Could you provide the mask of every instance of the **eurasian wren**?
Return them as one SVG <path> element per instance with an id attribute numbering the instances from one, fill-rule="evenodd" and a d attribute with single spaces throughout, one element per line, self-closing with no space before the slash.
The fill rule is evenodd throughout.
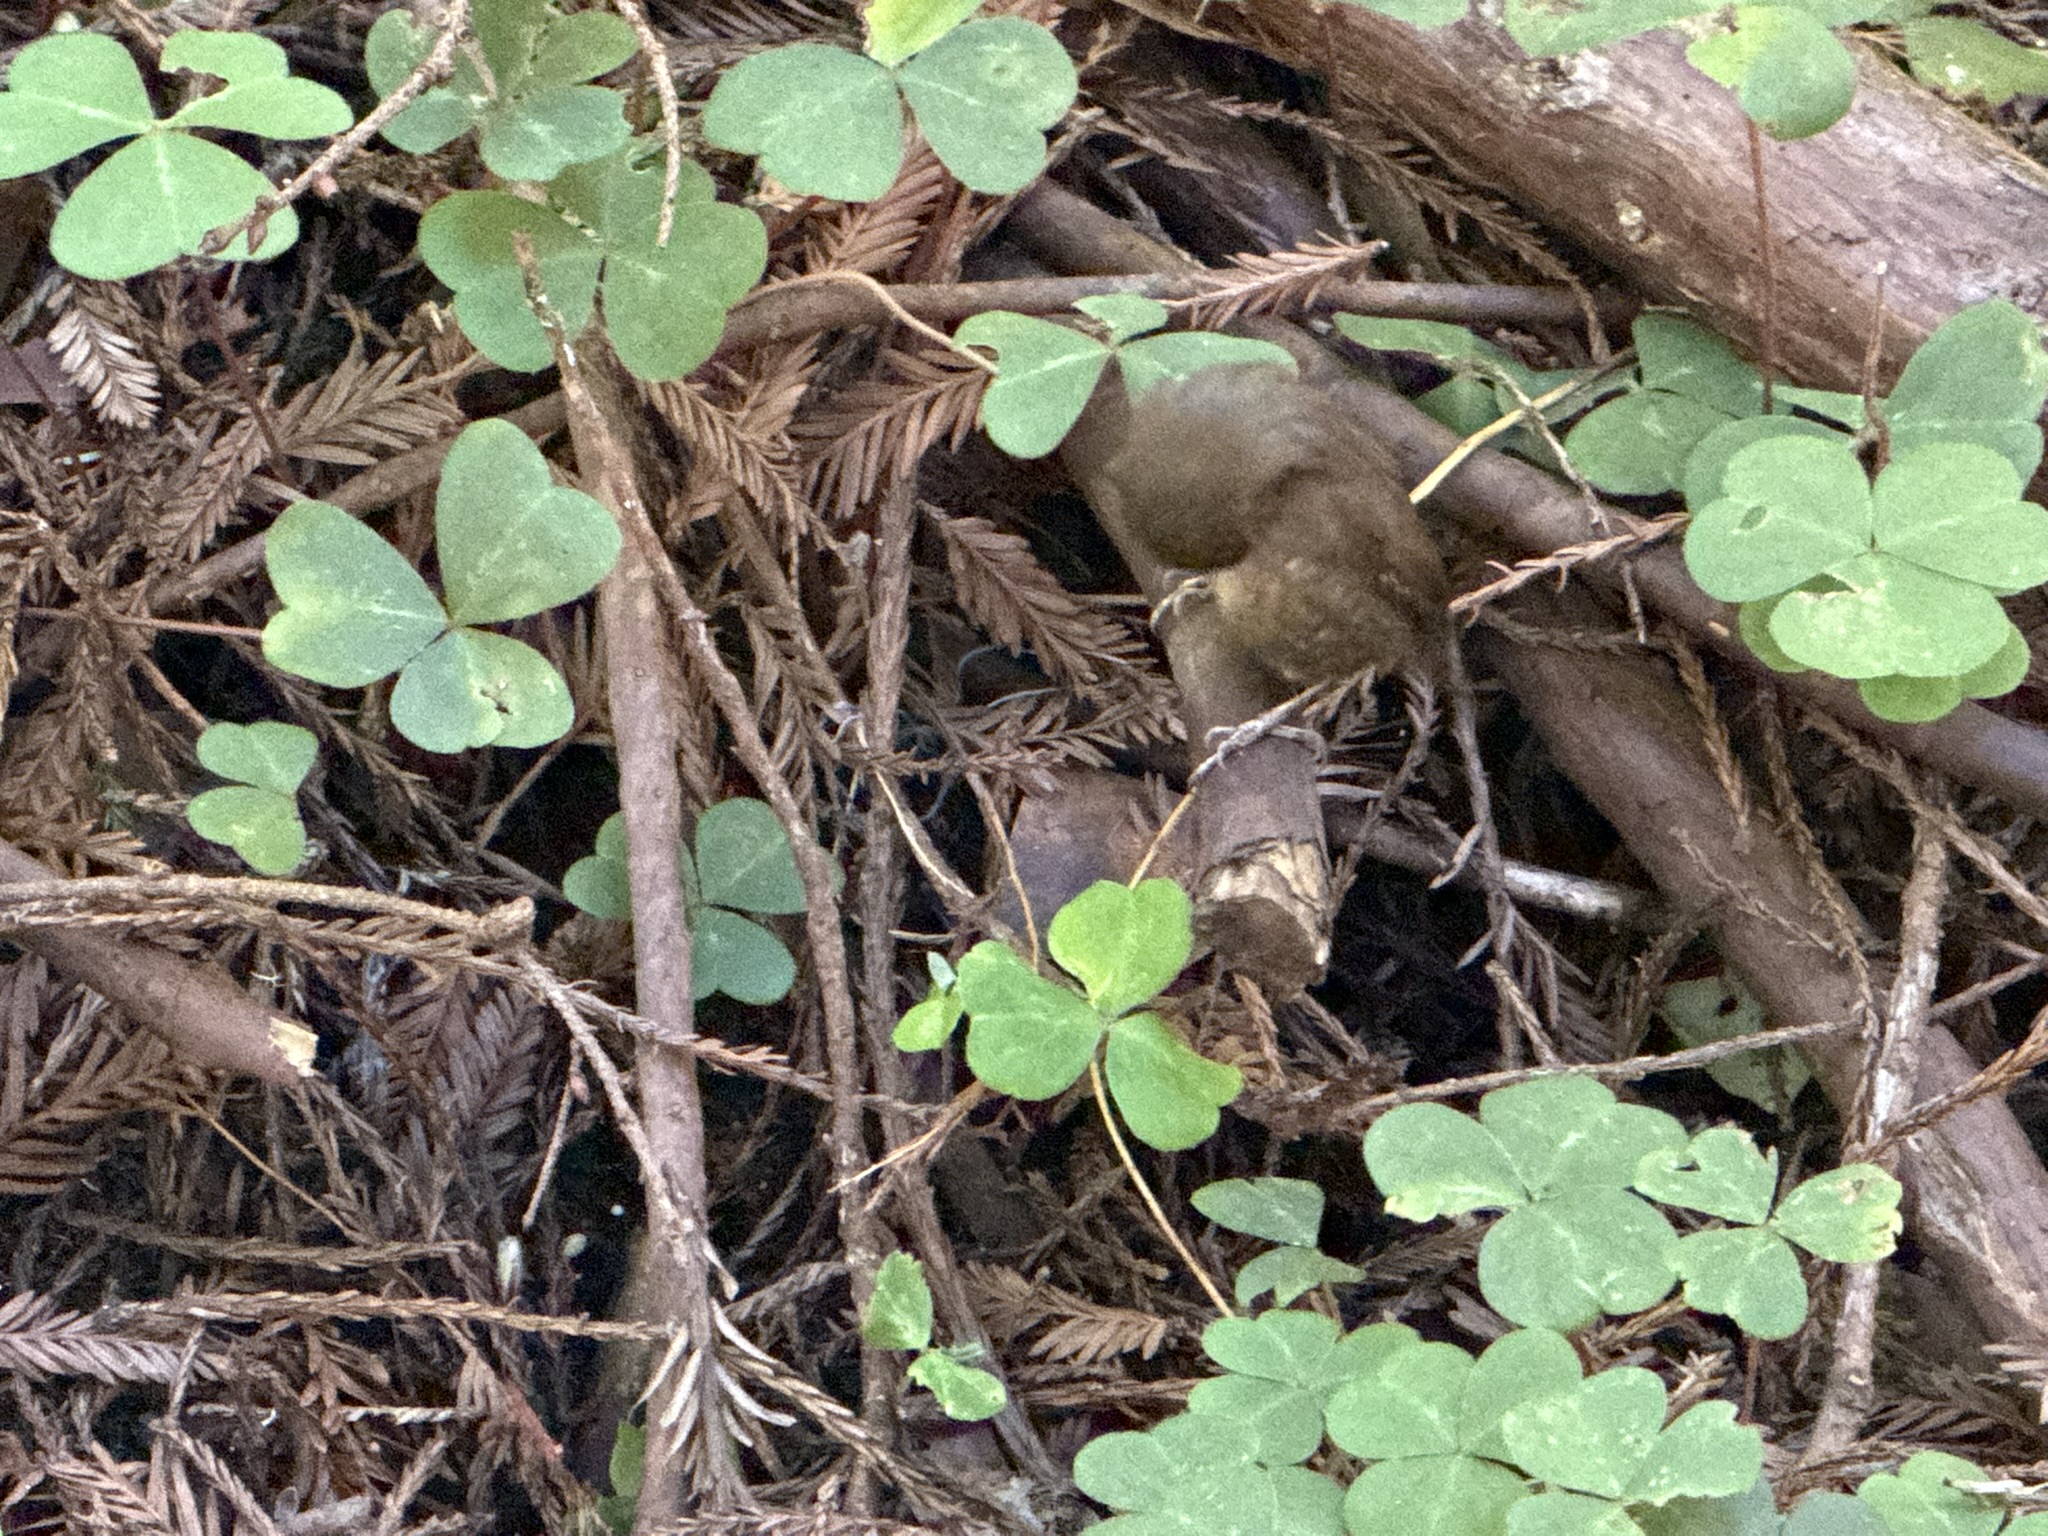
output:
<path id="1" fill-rule="evenodd" d="M 1311 685 L 1367 670 L 1442 678 L 1451 640 L 1444 561 L 1407 498 L 1386 445 L 1326 395 L 1274 365 L 1217 365 L 1152 387 L 1131 406 L 1126 435 L 1103 471 L 1098 495 L 1134 538 L 1166 564 L 1204 574 L 1228 642 L 1271 680 L 1276 701 Z"/>

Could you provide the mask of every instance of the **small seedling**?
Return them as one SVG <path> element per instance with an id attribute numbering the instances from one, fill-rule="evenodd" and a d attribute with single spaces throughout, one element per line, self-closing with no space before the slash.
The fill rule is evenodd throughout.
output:
<path id="1" fill-rule="evenodd" d="M 447 454 L 436 502 L 436 541 L 447 607 L 396 550 L 351 515 L 327 503 L 302 500 L 279 517 L 266 536 L 266 566 L 283 605 L 263 631 L 264 656 L 285 671 L 336 687 L 361 687 L 399 672 L 389 703 L 392 723 L 409 739 L 430 751 L 450 753 L 477 746 L 535 747 L 556 740 L 574 723 L 574 709 L 564 679 L 545 658 L 520 641 L 472 626 L 523 617 L 574 600 L 591 590 L 611 570 L 622 541 L 606 508 L 579 491 L 553 485 L 541 453 L 518 428 L 495 418 L 467 427 Z"/>
<path id="2" fill-rule="evenodd" d="M 1264 1176 L 1253 1180 L 1232 1179 L 1209 1184 L 1194 1192 L 1189 1203 L 1218 1225 L 1281 1244 L 1244 1265 L 1237 1275 L 1235 1297 L 1239 1306 L 1248 1308 L 1270 1290 L 1277 1306 L 1287 1307 L 1302 1294 L 1320 1284 L 1356 1282 L 1364 1277 L 1363 1270 L 1322 1253 L 1316 1243 L 1324 1202 L 1323 1190 L 1310 1181 Z"/>
<path id="3" fill-rule="evenodd" d="M 1019 192 L 1044 169 L 1046 131 L 1060 120 L 1076 97 L 1077 75 L 1064 49 L 1047 29 L 1012 15 L 955 24 L 974 8 L 950 3 L 934 7 L 870 7 L 866 53 L 802 42 L 756 53 L 723 73 L 706 106 L 701 122 L 706 139 L 722 148 L 759 157 L 762 168 L 793 192 L 859 202 L 879 198 L 893 184 L 902 163 L 904 103 L 941 163 L 972 190 L 997 194 Z"/>
<path id="4" fill-rule="evenodd" d="M 1183 377 L 1213 364 L 1239 362 L 1273 363 L 1294 371 L 1295 359 L 1276 343 L 1196 331 L 1154 334 L 1170 317 L 1165 306 L 1141 295 L 1115 294 L 1080 299 L 1073 306 L 1095 320 L 1107 334 L 1107 342 L 1076 328 L 1008 311 L 988 311 L 971 317 L 954 332 L 956 345 L 988 348 L 998 356 L 998 373 L 982 400 L 981 419 L 995 445 L 1017 458 L 1035 458 L 1053 451 L 1077 421 L 1110 358 L 1115 357 L 1132 399 L 1163 379 Z"/>
<path id="5" fill-rule="evenodd" d="M 874 1290 L 861 1321 L 861 1337 L 874 1348 L 914 1353 L 907 1379 L 930 1390 L 949 1419 L 974 1423 L 994 1417 L 1006 1405 L 1007 1397 L 1000 1379 L 970 1363 L 979 1349 L 932 1349 L 933 1301 L 920 1261 L 900 1251 L 888 1254 L 877 1271 Z"/>
<path id="6" fill-rule="evenodd" d="M 306 857 L 306 838 L 295 795 L 314 763 L 318 747 L 313 734 L 299 726 L 265 720 L 247 725 L 216 723 L 204 730 L 195 746 L 201 766 L 234 783 L 197 794 L 187 806 L 187 821 L 203 838 L 229 846 L 259 875 L 289 876 Z"/>
<path id="7" fill-rule="evenodd" d="M 934 1050 L 945 1043 L 962 1012 L 968 1019 L 966 1063 L 983 1084 L 1021 1100 L 1045 1100 L 1062 1093 L 1086 1073 L 1101 1048 L 1110 1093 L 1134 1133 L 1152 1147 L 1173 1151 L 1197 1145 L 1216 1130 L 1220 1109 L 1239 1093 L 1243 1081 L 1236 1068 L 1201 1057 L 1157 1013 L 1139 1010 L 1178 975 L 1192 951 L 1189 899 L 1175 882 L 1154 879 L 1133 888 L 1106 881 L 1093 884 L 1056 913 L 1047 933 L 1052 958 L 1083 985 L 1082 994 L 1038 975 L 1017 952 L 1001 942 L 983 941 L 963 956 L 950 987 L 935 979 L 933 992 L 900 1021 L 892 1038 L 902 1050 Z"/>
<path id="8" fill-rule="evenodd" d="M 255 166 L 191 130 L 227 129 L 279 140 L 315 139 L 347 131 L 354 117 L 339 94 L 314 82 L 289 77 L 285 49 L 255 34 L 182 30 L 165 41 L 158 63 L 165 74 L 186 70 L 220 79 L 222 86 L 159 121 L 129 51 L 111 37 L 82 31 L 52 34 L 30 44 L 14 58 L 0 102 L 0 180 L 37 173 L 114 140 L 134 138 L 88 174 L 67 200 L 50 231 L 51 254 L 63 267 L 84 277 L 118 281 L 201 251 L 210 232 L 240 222 L 274 187 Z M 224 261 L 272 258 L 295 243 L 299 223 L 291 209 L 281 208 L 253 233 L 216 253 Z"/>
<path id="9" fill-rule="evenodd" d="M 751 798 L 733 798 L 710 807 L 697 821 L 695 857 L 679 842 L 677 862 L 693 944 L 692 960 L 693 994 L 698 1001 L 720 991 L 745 1004 L 768 1004 L 785 997 L 796 979 L 791 953 L 773 933 L 738 913 L 791 914 L 805 911 L 806 899 L 784 827 L 768 804 Z M 616 812 L 601 825 L 593 853 L 575 862 L 564 876 L 563 891 L 577 906 L 597 917 L 622 920 L 632 916 L 624 816 Z"/>

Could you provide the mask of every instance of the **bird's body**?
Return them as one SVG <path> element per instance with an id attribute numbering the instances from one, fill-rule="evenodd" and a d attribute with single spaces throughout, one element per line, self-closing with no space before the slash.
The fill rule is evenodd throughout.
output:
<path id="1" fill-rule="evenodd" d="M 1130 535 L 1166 564 L 1202 574 L 1228 642 L 1270 680 L 1277 700 L 1309 686 L 1364 671 L 1442 676 L 1452 636 L 1445 607 L 1449 584 L 1441 555 L 1413 510 L 1385 445 L 1326 395 L 1274 366 L 1233 363 L 1155 385 L 1133 404 L 1122 445 L 1104 467 L 1102 495 Z"/>

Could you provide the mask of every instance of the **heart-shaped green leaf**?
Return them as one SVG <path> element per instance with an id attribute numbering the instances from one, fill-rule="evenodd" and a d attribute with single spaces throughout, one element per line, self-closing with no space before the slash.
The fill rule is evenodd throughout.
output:
<path id="1" fill-rule="evenodd" d="M 147 131 L 155 118 L 140 73 L 128 51 L 112 37 L 88 31 L 51 34 L 27 44 L 15 57 L 8 71 L 6 92 L 0 94 L 0 178 L 12 178 L 40 172 L 108 141 Z"/>
<path id="2" fill-rule="evenodd" d="M 317 756 L 317 739 L 305 728 L 274 721 L 258 721 L 245 726 L 227 722 L 212 723 L 198 738 L 195 752 L 202 766 L 219 776 L 287 796 L 295 795 Z"/>
<path id="3" fill-rule="evenodd" d="M 1803 434 L 1777 434 L 1743 448 L 1732 456 L 1722 477 L 1722 498 L 1695 510 L 1685 541 L 1685 560 L 1695 580 L 1711 595 L 1733 603 L 1773 596 L 1834 568 L 1869 549 L 1872 517 L 1868 479 L 1844 438 L 1822 439 Z"/>
<path id="4" fill-rule="evenodd" d="M 64 267 L 84 277 L 122 280 L 187 255 L 196 255 L 213 229 L 238 222 L 273 188 L 259 170 L 222 147 L 183 133 L 150 133 L 118 150 L 78 186 L 51 227 L 51 253 Z M 297 216 L 286 207 L 272 214 L 260 245 L 252 253 L 244 236 L 217 254 L 220 260 L 268 259 L 288 248 L 297 238 Z"/>
<path id="5" fill-rule="evenodd" d="M 1734 90 L 1746 113 L 1776 138 L 1787 140 L 1812 136 L 1834 124 L 1847 112 L 1855 93 L 1855 61 L 1822 20 L 1804 8 L 1779 5 L 1739 5 L 1734 8 L 1734 30 L 1698 39 L 1686 50 L 1689 63 Z"/>
<path id="6" fill-rule="evenodd" d="M 1895 457 L 1879 477 L 1873 495 L 1873 530 L 1877 548 L 1962 580 L 1976 582 L 2001 595 L 2010 595 L 2048 580 L 2048 511 L 2021 498 L 2021 480 L 2006 457 L 1975 443 L 1934 443 Z"/>
<path id="7" fill-rule="evenodd" d="M 1989 662 L 2007 644 L 2014 629 L 1993 595 L 1984 588 L 1882 552 L 1873 552 L 1833 567 L 1823 579 L 1786 595 L 1771 615 L 1770 631 L 1785 653 L 1797 661 L 1852 679 L 1901 674 L 1911 677 L 1955 677 Z"/>
<path id="8" fill-rule="evenodd" d="M 1000 16 L 962 24 L 902 64 L 896 77 L 924 135 L 941 162 L 965 185 L 981 193 L 1006 194 L 1022 190 L 1043 170 L 1046 150 L 1043 131 L 1057 123 L 1075 99 L 1078 76 L 1062 44 L 1045 28 L 1015 16 Z"/>
<path id="9" fill-rule="evenodd" d="M 1308 1247 L 1315 1245 L 1326 1198 L 1320 1186 L 1308 1180 L 1268 1176 L 1251 1179 L 1232 1179 L 1210 1183 L 1195 1191 L 1189 1202 L 1199 1213 L 1227 1228 L 1270 1241 Z"/>
<path id="10" fill-rule="evenodd" d="M 694 997 L 700 1001 L 719 991 L 745 1004 L 762 1005 L 778 1001 L 788 994 L 795 981 L 795 961 L 781 941 L 762 926 L 723 908 L 705 907 L 698 911 L 694 920 L 692 965 Z"/>
<path id="11" fill-rule="evenodd" d="M 1364 1139 L 1363 1149 L 1366 1166 L 1390 1213 L 1417 1222 L 1493 1207 L 1508 1208 L 1527 1202 L 1526 1187 L 1495 1135 L 1471 1118 L 1442 1104 L 1421 1103 L 1398 1106 L 1373 1123 Z"/>
<path id="12" fill-rule="evenodd" d="M 1631 332 L 1637 350 L 1641 380 L 1645 388 L 1679 395 L 1712 407 L 1730 417 L 1754 417 L 1761 409 L 1762 383 L 1755 369 L 1738 357 L 1725 339 L 1684 316 L 1654 312 L 1637 317 Z"/>
<path id="13" fill-rule="evenodd" d="M 991 1088 L 1023 1100 L 1043 1100 L 1064 1091 L 1088 1068 L 1104 1028 L 1099 1013 L 1080 996 L 1035 974 L 1009 946 L 986 940 L 969 951 L 959 964 L 959 991 L 970 1016 L 965 1059 L 977 1078 Z"/>
<path id="14" fill-rule="evenodd" d="M 418 239 L 421 257 L 433 274 L 456 292 L 455 311 L 465 334 L 489 359 L 506 368 L 534 372 L 554 362 L 553 345 L 531 309 L 512 237 L 518 232 L 530 239 L 545 291 L 570 337 L 578 335 L 590 319 L 604 254 L 597 241 L 547 207 L 498 191 L 457 192 L 437 201 L 421 220 Z"/>
<path id="15" fill-rule="evenodd" d="M 194 830 L 207 840 L 229 846 L 257 873 L 272 876 L 289 876 L 306 856 L 306 837 L 294 798 L 270 789 L 238 784 L 203 792 L 188 802 L 187 819 Z"/>
<path id="16" fill-rule="evenodd" d="M 1048 946 L 1054 960 L 1083 983 L 1088 998 L 1108 1019 L 1154 998 L 1184 969 L 1192 947 L 1191 904 L 1185 892 L 1173 881 L 1153 878 L 1133 889 L 1112 881 L 1097 881 L 1072 899 L 1054 916 L 1048 931 Z"/>
<path id="17" fill-rule="evenodd" d="M 863 202 L 880 197 L 894 183 L 903 154 L 902 109 L 896 85 L 887 70 L 870 58 L 826 45 L 797 43 L 756 53 L 723 72 L 699 120 L 705 137 L 718 147 L 759 157 L 763 168 L 792 192 Z"/>
<path id="18" fill-rule="evenodd" d="M 159 65 L 164 71 L 191 70 L 216 76 L 226 82 L 224 88 L 188 104 L 167 121 L 175 127 L 218 127 L 284 140 L 316 138 L 345 132 L 354 121 L 346 101 L 333 90 L 314 81 L 290 78 L 286 50 L 271 40 L 252 33 L 212 32 L 189 28 L 172 34 L 164 44 Z"/>
<path id="19" fill-rule="evenodd" d="M 2041 435 L 2035 421 L 2048 397 L 2048 351 L 2044 351 L 2036 321 L 2007 299 L 1970 305 L 1942 325 L 1910 359 L 1885 407 L 1895 457 L 1934 439 L 1978 441 L 2007 455 L 2022 480 L 2030 477 L 2041 456 Z"/>
<path id="20" fill-rule="evenodd" d="M 342 510 L 324 502 L 301 501 L 288 508 L 272 525 L 265 539 L 266 568 L 283 606 L 265 628 L 262 645 L 266 659 L 286 671 L 333 687 L 361 687 L 391 674 L 426 648 L 448 625 L 440 605 L 417 572 L 384 539 Z"/>
<path id="21" fill-rule="evenodd" d="M 1584 1325 L 1603 1312 L 1619 1315 L 1638 1311 L 1660 1301 L 1678 1278 L 1668 1255 L 1677 1236 L 1663 1216 L 1638 1197 L 1618 1189 L 1596 1187 L 1572 1191 L 1512 1210 L 1489 1230 L 1481 1246 L 1478 1270 L 1482 1293 L 1491 1306 L 1519 1325 L 1568 1331 Z"/>
<path id="22" fill-rule="evenodd" d="M 787 831 L 773 809 L 758 799 L 734 797 L 711 806 L 698 821 L 695 837 L 697 867 L 703 902 L 764 914 L 796 914 L 807 909 L 806 895 L 794 861 Z"/>
<path id="23" fill-rule="evenodd" d="M 1804 436 L 1840 444 L 1847 441 L 1843 434 L 1820 423 L 1802 417 L 1777 415 L 1738 418 L 1719 426 L 1698 442 L 1685 462 L 1678 484 L 1689 507 L 1697 511 L 1723 498 L 1726 469 L 1736 453 L 1751 445 L 1773 437 Z"/>
<path id="24" fill-rule="evenodd" d="M 1119 1020 L 1110 1028 L 1104 1064 L 1109 1090 L 1133 1132 L 1148 1145 L 1161 1150 L 1180 1150 L 1200 1144 L 1216 1131 L 1220 1108 L 1235 1099 L 1244 1084 L 1237 1068 L 1208 1060 L 1192 1049 L 1157 1015 L 1139 1012 Z"/>
<path id="25" fill-rule="evenodd" d="M 1307 1389 L 1320 1388 L 1328 1378 L 1327 1365 L 1332 1352 L 1338 1347 L 1340 1328 L 1333 1320 L 1308 1311 L 1271 1310 L 1255 1318 L 1219 1318 L 1206 1325 L 1202 1335 L 1203 1352 L 1226 1371 Z M 1395 1340 L 1390 1336 L 1385 1342 L 1390 1353 Z"/>
<path id="26" fill-rule="evenodd" d="M 1101 342 L 1073 328 L 1007 311 L 989 311 L 971 317 L 956 330 L 954 340 L 961 345 L 986 347 L 998 353 L 999 374 L 984 394 L 981 409 L 982 422 L 997 446 L 1018 459 L 1044 456 L 1058 446 L 1086 406 L 1110 354 Z"/>
<path id="27" fill-rule="evenodd" d="M 1820 1257 L 1838 1263 L 1874 1262 L 1892 1253 L 1901 1224 L 1898 1206 L 1902 1191 L 1897 1179 L 1871 1164 L 1849 1164 L 1808 1179 L 1786 1196 L 1769 1223 L 1774 1230 Z"/>
<path id="28" fill-rule="evenodd" d="M 1768 1217 L 1776 1186 L 1776 1154 L 1760 1152 L 1747 1132 L 1732 1126 L 1714 1126 L 1700 1132 L 1683 1149 L 1662 1147 L 1643 1155 L 1636 1170 L 1633 1187 L 1651 1199 L 1750 1225 L 1760 1224 Z"/>
<path id="29" fill-rule="evenodd" d="M 1615 1367 L 1591 1377 L 1564 1392 L 1520 1404 L 1505 1413 L 1502 1434 L 1516 1464 L 1532 1476 L 1557 1487 L 1619 1500 L 1631 1489 L 1663 1424 L 1666 1406 L 1665 1388 L 1653 1373 L 1636 1367 Z M 1754 1469 L 1742 1487 L 1754 1480 Z"/>
<path id="30" fill-rule="evenodd" d="M 1675 489 L 1691 454 L 1704 438 L 1733 419 L 1726 412 L 1682 395 L 1647 389 L 1623 395 L 1598 407 L 1574 427 L 1565 441 L 1573 462 L 1594 485 L 1613 494 L 1652 495 Z"/>
<path id="31" fill-rule="evenodd" d="M 449 631 L 406 666 L 392 692 L 389 709 L 393 725 L 409 739 L 429 751 L 451 753 L 479 746 L 534 747 L 556 740 L 574 724 L 574 706 L 564 679 L 544 657 L 518 640 L 488 631 L 460 628 Z"/>
<path id="32" fill-rule="evenodd" d="M 447 453 L 436 503 L 436 540 L 451 623 L 480 624 L 529 616 L 584 595 L 609 573 L 622 543 L 613 515 L 585 493 L 552 484 L 545 459 L 526 434 L 505 420 L 493 418 L 467 426 Z"/>
<path id="33" fill-rule="evenodd" d="M 1753 1228 L 1702 1231 L 1680 1239 L 1673 1251 L 1673 1262 L 1686 1283 L 1685 1300 L 1696 1309 L 1730 1316 L 1748 1334 L 1764 1339 L 1788 1338 L 1804 1321 L 1807 1309 L 1807 1291 L 1796 1255 L 1782 1238 L 1767 1229 Z"/>

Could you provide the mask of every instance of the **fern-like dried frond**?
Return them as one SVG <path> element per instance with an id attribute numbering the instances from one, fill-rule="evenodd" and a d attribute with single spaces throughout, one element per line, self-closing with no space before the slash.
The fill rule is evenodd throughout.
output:
<path id="1" fill-rule="evenodd" d="M 138 430 L 152 426 L 161 403 L 161 377 L 134 339 L 143 324 L 140 313 L 122 285 L 77 280 L 58 283 L 46 306 L 57 316 L 46 339 L 62 372 L 82 389 L 94 414 L 109 425 Z"/>
<path id="2" fill-rule="evenodd" d="M 874 202 L 845 204 L 808 228 L 803 269 L 809 272 L 839 271 L 860 272 L 879 277 L 894 273 L 903 258 L 925 234 L 935 211 L 953 192 L 956 183 L 927 145 L 919 140 L 891 188 Z"/>
<path id="3" fill-rule="evenodd" d="M 966 614 L 1013 653 L 1029 647 L 1051 675 L 1086 695 L 1099 694 L 1114 672 L 1145 668 L 1149 649 L 1124 628 L 1066 589 L 1039 561 L 1025 540 L 978 517 L 949 517 L 928 507 L 924 511 L 943 542 L 957 600 Z"/>
<path id="4" fill-rule="evenodd" d="M 271 455 L 259 422 L 245 414 L 228 423 L 216 416 L 201 429 L 194 451 L 147 498 L 153 505 L 145 537 L 152 552 L 164 559 L 180 563 L 195 562 L 233 514 L 259 468 Z"/>
<path id="5" fill-rule="evenodd" d="M 975 1296 L 977 1311 L 997 1338 L 1009 1339 L 1045 1324 L 1052 1324 L 1030 1347 L 1032 1357 L 1063 1363 L 1091 1365 L 1128 1353 L 1149 1360 L 1180 1328 L 1173 1320 L 1137 1310 L 1099 1304 L 1044 1282 L 1034 1282 L 1012 1270 L 993 1265 L 969 1264 L 963 1269 Z"/>
<path id="6" fill-rule="evenodd" d="M 1216 329 L 1245 314 L 1310 308 L 1330 286 L 1369 275 L 1371 264 L 1385 246 L 1377 242 L 1357 247 L 1322 238 L 1290 251 L 1233 256 L 1230 270 L 1210 277 L 1212 292 L 1169 306 L 1181 310 L 1192 328 Z"/>
<path id="7" fill-rule="evenodd" d="M 849 387 L 825 410 L 799 423 L 794 431 L 800 445 L 824 443 L 811 465 L 810 485 L 817 505 L 827 517 L 844 521 L 872 499 L 885 479 L 915 464 L 928 449 L 943 441 L 956 449 L 974 428 L 980 400 L 988 379 L 986 371 L 932 348 L 918 353 L 890 352 L 875 371 L 875 376 Z M 890 373 L 904 382 L 886 382 Z"/>
<path id="8" fill-rule="evenodd" d="M 177 1345 L 100 1331 L 92 1317 L 58 1307 L 51 1297 L 25 1290 L 0 1302 L 0 1370 L 20 1372 L 31 1381 L 62 1375 L 86 1376 L 113 1386 L 142 1381 L 167 1383 L 178 1377 L 183 1350 Z"/>
<path id="9" fill-rule="evenodd" d="M 326 379 L 302 388 L 273 415 L 273 432 L 286 455 L 340 466 L 361 467 L 444 435 L 463 419 L 443 383 L 410 377 L 425 355 L 421 352 L 391 352 L 373 362 L 365 361 L 360 347 L 353 347 Z"/>
<path id="10" fill-rule="evenodd" d="M 698 388 L 686 382 L 662 382 L 647 386 L 647 395 L 667 422 L 691 445 L 693 456 L 687 506 L 674 523 L 683 523 L 714 514 L 725 497 L 737 488 L 787 531 L 808 523 L 808 510 L 795 485 L 793 448 L 780 430 L 763 433 L 707 400 Z"/>

